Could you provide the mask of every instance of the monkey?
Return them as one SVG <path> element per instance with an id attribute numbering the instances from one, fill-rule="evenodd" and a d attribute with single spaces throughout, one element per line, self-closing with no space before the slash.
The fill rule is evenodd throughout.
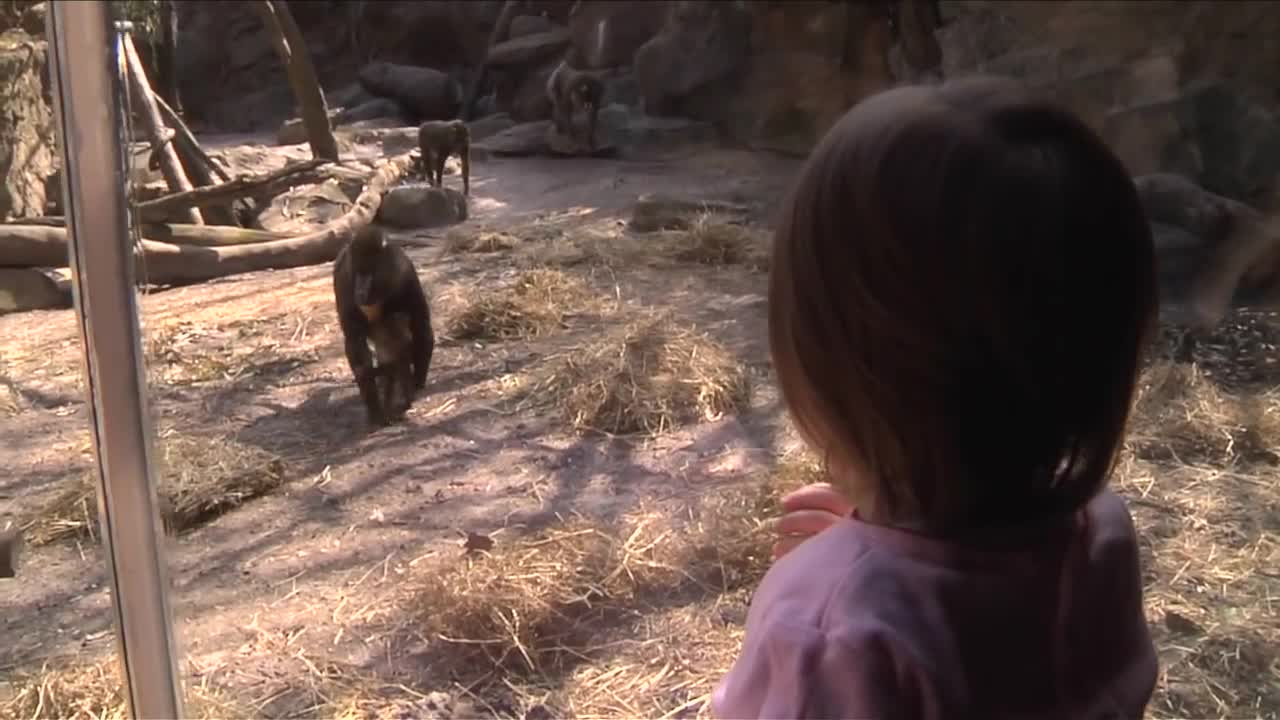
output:
<path id="1" fill-rule="evenodd" d="M 470 157 L 470 132 L 466 123 L 461 120 L 437 121 L 425 121 L 419 128 L 418 132 L 420 151 L 420 170 L 426 177 L 429 183 L 436 187 L 441 187 L 443 182 L 443 171 L 446 160 L 452 155 L 457 155 L 461 162 L 461 171 L 465 195 L 469 195 Z"/>
<path id="2" fill-rule="evenodd" d="M 589 72 L 575 69 L 568 64 L 567 60 L 562 60 L 549 77 L 546 86 L 546 94 L 552 106 L 552 119 L 556 132 L 572 138 L 572 117 L 574 112 L 585 112 L 587 116 L 585 132 L 585 143 L 590 150 L 595 150 L 595 131 L 597 118 L 604 92 L 604 85 L 600 78 Z"/>
<path id="3" fill-rule="evenodd" d="M 384 426 L 402 417 L 425 384 L 435 344 L 428 301 L 411 260 L 402 248 L 388 243 L 381 229 L 366 226 L 358 232 L 335 260 L 333 275 L 335 300 L 339 322 L 344 338 L 345 353 L 371 426 Z"/>

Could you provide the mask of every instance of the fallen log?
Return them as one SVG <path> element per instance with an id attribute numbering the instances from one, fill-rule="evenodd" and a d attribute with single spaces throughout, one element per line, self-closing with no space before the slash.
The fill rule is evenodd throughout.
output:
<path id="1" fill-rule="evenodd" d="M 293 237 L 287 233 L 227 226 L 159 223 L 143 223 L 141 228 L 144 239 L 172 244 L 211 247 L 242 245 L 273 241 Z M 65 228 L 65 218 L 60 216 L 11 220 L 0 225 L 0 238 L 6 234 L 2 228 L 41 227 Z"/>
<path id="2" fill-rule="evenodd" d="M 248 245 L 292 238 L 290 234 L 286 233 L 228 226 L 149 223 L 143 223 L 141 227 L 143 237 L 148 240 L 170 244 L 206 247 L 224 247 Z"/>
<path id="3" fill-rule="evenodd" d="M 131 37 L 128 33 L 123 33 L 121 38 L 130 91 L 139 107 L 138 115 L 144 132 L 156 153 L 160 169 L 170 188 L 176 192 L 189 191 L 194 188 L 188 178 L 168 135 L 173 132 L 164 125 L 157 105 Z M 204 225 L 203 215 L 194 206 L 186 210 L 191 224 Z"/>
<path id="4" fill-rule="evenodd" d="M 241 175 L 226 183 L 174 193 L 138 203 L 137 208 L 143 220 L 149 222 L 148 217 L 161 217 L 172 211 L 186 207 L 201 207 L 224 204 L 243 198 L 263 199 L 285 192 L 298 185 L 317 183 L 329 178 L 333 174 L 320 171 L 321 166 L 331 163 L 326 160 L 314 159 L 289 165 L 281 169 L 259 175 Z"/>
<path id="5" fill-rule="evenodd" d="M 142 258 L 148 283 L 160 285 L 173 285 L 199 282 L 225 276 L 270 269 L 284 269 L 319 264 L 333 260 L 355 231 L 372 222 L 381 204 L 384 193 L 402 179 L 411 167 L 410 155 L 406 153 L 388 159 L 379 165 L 349 212 L 319 230 L 299 236 L 250 244 L 219 247 L 203 247 L 192 244 L 174 244 L 148 239 L 142 240 Z M 66 266 L 67 258 L 66 228 L 53 227 L 0 225 L 0 256 L 7 265 L 43 267 Z M 200 226 L 199 231 L 208 231 L 210 226 Z"/>

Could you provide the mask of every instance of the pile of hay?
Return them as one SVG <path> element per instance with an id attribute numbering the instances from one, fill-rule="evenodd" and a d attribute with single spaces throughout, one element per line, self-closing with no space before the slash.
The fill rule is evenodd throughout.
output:
<path id="1" fill-rule="evenodd" d="M 710 690 L 738 651 L 739 633 L 724 633 L 725 622 L 741 625 L 747 594 L 768 566 L 771 540 L 765 520 L 775 496 L 756 487 L 709 491 L 706 501 L 682 514 L 646 504 L 613 526 L 579 519 L 441 567 L 419 568 L 408 581 L 418 587 L 405 609 L 411 626 L 435 651 L 427 659 L 487 702 L 526 709 L 538 705 L 552 708 L 553 716 L 604 716 L 661 717 L 675 711 L 704 707 Z"/>
<path id="2" fill-rule="evenodd" d="M 444 239 L 443 249 L 446 254 L 477 253 L 494 253 L 515 248 L 520 242 L 519 238 L 507 232 L 486 230 L 467 230 L 459 228 L 455 228 L 447 232 Z"/>
<path id="3" fill-rule="evenodd" d="M 281 353 L 282 344 L 272 333 L 278 326 L 271 327 L 266 320 L 250 319 L 215 325 L 207 325 L 183 320 L 146 334 L 144 349 L 148 373 L 152 381 L 170 385 L 179 385 L 238 380 L 268 372 L 284 372 L 302 365 L 307 361 L 306 355 Z"/>
<path id="4" fill-rule="evenodd" d="M 54 668 L 47 664 L 36 672 L 13 672 L 0 683 L 0 720 L 30 720 L 34 718 L 58 718 L 62 720 L 125 720 L 131 716 L 121 691 L 122 685 L 117 658 L 111 657 L 93 662 L 74 662 L 62 667 Z M 193 686 L 186 689 L 184 703 L 187 716 L 201 720 L 234 717 L 253 717 L 253 713 L 231 704 L 219 693 L 205 686 Z"/>
<path id="5" fill-rule="evenodd" d="M 715 420 L 746 407 L 750 397 L 747 370 L 723 346 L 707 336 L 658 316 L 626 325 L 585 346 L 568 349 L 544 367 L 526 387 L 520 405 L 551 403 L 575 430 L 618 435 L 640 433 L 655 435 L 685 424 Z"/>
<path id="6" fill-rule="evenodd" d="M 658 254 L 676 261 L 718 266 L 738 265 L 759 271 L 768 271 L 772 238 L 768 232 L 715 213 L 698 213 L 690 218 L 686 226 L 676 230 L 668 230 L 657 233 L 650 243 Z"/>
<path id="7" fill-rule="evenodd" d="M 447 330 L 449 337 L 461 340 L 501 340 L 534 338 L 562 328 L 568 316 L 589 310 L 598 296 L 579 279 L 558 270 L 547 268 L 535 268 L 522 272 L 511 285 L 475 296 L 470 302 L 451 318 Z"/>
<path id="8" fill-rule="evenodd" d="M 1193 363 L 1175 362 L 1178 328 L 1165 328 L 1143 372 L 1126 443 L 1113 483 L 1128 500 L 1138 531 L 1144 576 L 1146 613 L 1163 674 L 1147 710 L 1155 718 L 1280 717 L 1280 624 L 1276 623 L 1275 598 L 1280 596 L 1280 576 L 1267 570 L 1280 564 L 1280 378 L 1276 365 L 1280 320 L 1257 313 L 1236 313 L 1192 351 Z"/>
<path id="9" fill-rule="evenodd" d="M 171 532 L 183 532 L 275 489 L 285 482 L 284 465 L 280 458 L 264 450 L 226 438 L 178 435 L 165 432 L 156 443 L 158 466 L 158 497 L 163 521 Z M 75 537 L 94 536 L 98 524 L 97 495 L 93 472 L 85 472 L 72 479 L 72 485 L 37 510 L 22 525 L 25 537 L 33 547 Z"/>

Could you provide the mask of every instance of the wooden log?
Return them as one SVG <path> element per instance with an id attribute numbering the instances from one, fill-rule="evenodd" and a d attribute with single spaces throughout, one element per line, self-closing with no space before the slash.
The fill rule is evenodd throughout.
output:
<path id="1" fill-rule="evenodd" d="M 121 33 L 130 90 L 140 110 L 138 114 L 149 140 L 157 150 L 160 169 L 170 188 L 176 192 L 191 191 L 193 187 L 185 172 L 175 149 L 165 140 L 166 128 L 161 118 L 154 94 L 150 87 L 130 34 Z M 188 220 L 193 224 L 204 224 L 204 219 L 198 209 L 191 207 L 188 211 Z"/>
<path id="2" fill-rule="evenodd" d="M 330 161 L 314 159 L 289 165 L 281 169 L 260 175 L 241 175 L 228 182 L 213 186 L 191 189 L 138 203 L 137 207 L 145 222 L 150 217 L 161 217 L 170 212 L 187 207 L 203 207 L 228 203 L 233 200 L 247 197 L 256 199 L 273 196 L 299 185 L 318 183 L 331 176 L 319 169 Z"/>
<path id="3" fill-rule="evenodd" d="M 291 238 L 290 233 L 227 226 L 207 225 L 202 226 L 181 224 L 153 223 L 143 223 L 141 227 L 143 238 L 169 244 L 208 247 L 222 247 L 254 244 Z"/>
<path id="4" fill-rule="evenodd" d="M 231 181 L 231 177 L 212 157 L 207 154 L 199 144 L 194 134 L 175 110 L 166 103 L 163 98 L 156 96 L 157 105 L 165 121 L 176 133 L 175 140 L 190 150 L 193 156 L 199 160 L 199 164 L 209 174 L 216 177 L 223 182 Z M 211 179 L 207 184 L 214 184 Z"/>
<path id="5" fill-rule="evenodd" d="M 410 154 L 406 153 L 389 159 L 380 164 L 349 212 L 319 230 L 299 236 L 251 244 L 222 247 L 202 247 L 191 244 L 178 245 L 147 239 L 142 240 L 142 253 L 148 281 L 153 284 L 172 285 L 199 282 L 225 276 L 270 269 L 282 269 L 306 266 L 332 261 L 354 232 L 372 222 L 387 190 L 400 181 L 412 166 Z M 66 229 L 55 227 L 0 225 L 0 256 L 10 266 L 57 267 L 67 265 Z M 194 234 L 210 226 L 189 230 Z"/>
<path id="6" fill-rule="evenodd" d="M 216 247 L 252 244 L 290 238 L 291 234 L 287 233 L 227 226 L 160 223 L 143 223 L 141 228 L 144 239 L 172 244 Z M 48 227 L 65 228 L 65 218 L 60 216 L 12 220 L 0 225 L 0 237 L 4 237 L 5 227 Z"/>
<path id="7" fill-rule="evenodd" d="M 284 66 L 302 117 L 307 126 L 310 144 L 314 158 L 335 161 L 339 160 L 339 150 L 333 134 L 323 92 L 304 38 L 287 4 L 270 0 L 258 0 L 251 5 L 258 13 L 267 34 Z"/>

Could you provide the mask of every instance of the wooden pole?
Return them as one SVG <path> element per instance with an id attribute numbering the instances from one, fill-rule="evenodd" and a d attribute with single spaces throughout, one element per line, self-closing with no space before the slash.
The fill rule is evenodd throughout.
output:
<path id="1" fill-rule="evenodd" d="M 138 115 L 143 125 L 143 129 L 150 141 L 156 148 L 160 169 L 170 189 L 176 192 L 186 192 L 194 189 L 171 143 L 172 133 L 163 122 L 153 93 L 147 80 L 130 34 L 121 32 L 121 37 L 130 89 L 140 111 Z M 204 225 L 204 219 L 199 210 L 193 207 L 186 211 L 188 224 Z"/>

